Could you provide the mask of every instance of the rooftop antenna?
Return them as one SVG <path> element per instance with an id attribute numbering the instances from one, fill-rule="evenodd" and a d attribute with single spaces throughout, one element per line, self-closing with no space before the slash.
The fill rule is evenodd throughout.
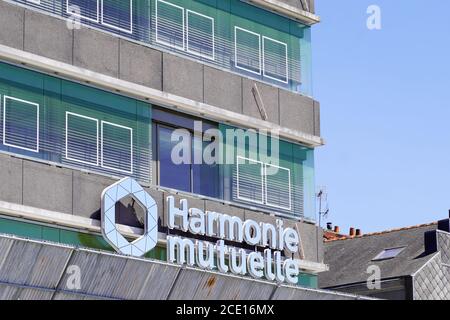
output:
<path id="1" fill-rule="evenodd" d="M 324 218 L 328 217 L 329 211 L 330 211 L 328 203 L 328 194 L 325 186 L 321 186 L 323 187 L 319 187 L 316 197 L 318 202 L 319 209 L 318 213 L 319 215 L 319 227 L 322 227 L 322 217 Z"/>

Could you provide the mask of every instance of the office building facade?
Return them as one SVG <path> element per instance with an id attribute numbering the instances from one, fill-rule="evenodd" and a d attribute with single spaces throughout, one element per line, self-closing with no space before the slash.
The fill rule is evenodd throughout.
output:
<path id="1" fill-rule="evenodd" d="M 339 294 L 318 290 L 317 275 L 328 268 L 323 263 L 322 232 L 315 222 L 314 149 L 324 144 L 320 134 L 320 105 L 313 97 L 311 75 L 311 27 L 320 20 L 314 12 L 314 1 L 238 0 L 1 0 L 0 5 L 0 88 L 1 110 L 0 176 L 3 182 L 0 188 L 0 227 L 4 264 L 0 273 L 1 297 L 11 299 L 33 298 L 196 299 L 358 298 L 352 295 Z M 166 244 L 172 234 L 208 241 L 215 237 L 171 228 L 168 214 L 170 202 L 181 208 L 184 202 L 199 212 L 221 213 L 247 225 L 254 223 L 289 228 L 299 236 L 294 253 L 281 247 L 280 260 L 294 259 L 299 269 L 296 283 L 280 286 L 275 281 L 255 280 L 244 272 L 238 276 L 191 266 L 185 267 L 169 262 Z M 105 190 L 125 178 L 134 180 L 148 197 L 140 198 L 130 190 L 114 203 L 114 227 L 105 224 Z M 143 248 L 139 258 L 118 251 L 120 241 L 134 241 L 148 232 L 148 219 L 155 218 L 158 238 L 149 253 Z M 237 242 L 231 237 L 226 243 L 246 252 L 262 251 L 261 246 Z M 67 278 L 74 265 L 82 276 L 79 288 L 67 287 Z M 10 268 L 20 256 L 27 265 L 13 272 Z M 108 227 L 114 229 L 115 241 L 106 237 Z M 147 207 L 138 199 L 152 199 L 152 206 Z M 157 207 L 154 217 L 147 211 Z"/>

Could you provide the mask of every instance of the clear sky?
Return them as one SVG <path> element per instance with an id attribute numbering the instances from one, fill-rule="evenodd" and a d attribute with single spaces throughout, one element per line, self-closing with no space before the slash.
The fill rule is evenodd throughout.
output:
<path id="1" fill-rule="evenodd" d="M 450 203 L 450 1 L 446 0 L 316 0 L 316 11 L 323 21 L 313 28 L 313 53 L 314 97 L 321 102 L 322 135 L 327 143 L 316 151 L 316 184 L 327 186 L 330 214 L 326 220 L 340 226 L 342 231 L 347 233 L 350 226 L 362 228 L 363 233 L 436 221 L 447 217 Z M 369 31 L 366 26 L 368 5 L 377 4 L 381 9 L 382 29 L 378 31 Z"/>

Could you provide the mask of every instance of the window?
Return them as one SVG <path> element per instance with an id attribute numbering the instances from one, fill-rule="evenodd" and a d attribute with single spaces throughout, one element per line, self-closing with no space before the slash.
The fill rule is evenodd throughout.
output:
<path id="1" fill-rule="evenodd" d="M 287 44 L 267 37 L 263 36 L 263 75 L 268 78 L 285 83 L 288 83 L 288 55 Z"/>
<path id="2" fill-rule="evenodd" d="M 128 174 L 133 174 L 133 129 L 128 127 L 104 121 L 101 121 L 101 167 Z"/>
<path id="3" fill-rule="evenodd" d="M 133 0 L 102 0 L 101 3 L 102 12 L 101 23 L 104 25 L 114 29 L 128 33 L 133 33 Z"/>
<path id="4" fill-rule="evenodd" d="M 204 150 L 212 142 L 205 142 L 200 135 L 194 134 L 194 129 L 201 130 L 195 127 L 195 119 L 191 117 L 158 109 L 154 109 L 152 113 L 154 124 L 154 145 L 157 162 L 158 182 L 160 186 L 210 197 L 219 198 L 221 193 L 220 168 L 220 164 L 205 164 L 202 159 L 196 159 L 203 155 Z M 217 128 L 215 124 L 206 121 L 202 121 L 203 136 L 208 129 Z"/>
<path id="5" fill-rule="evenodd" d="M 159 185 L 190 193 L 192 189 L 191 180 L 191 168 L 190 164 L 175 164 L 172 160 L 172 150 L 180 141 L 171 141 L 172 133 L 174 129 L 160 125 L 158 125 L 158 150 L 159 172 Z M 189 153 L 192 147 L 189 144 Z M 191 153 L 187 156 L 191 159 Z"/>
<path id="6" fill-rule="evenodd" d="M 99 22 L 99 0 L 66 0 L 66 13 L 70 15 L 70 16 L 74 16 L 79 17 L 83 19 L 95 22 Z"/>
<path id="7" fill-rule="evenodd" d="M 184 8 L 162 0 L 156 0 L 156 40 L 157 42 L 165 45 L 183 50 L 185 49 L 184 41 L 185 37 L 184 30 Z"/>
<path id="8" fill-rule="evenodd" d="M 66 159 L 77 162 L 98 166 L 99 145 L 98 144 L 98 120 L 78 114 L 70 112 L 66 112 Z"/>
<path id="9" fill-rule="evenodd" d="M 261 74 L 261 42 L 260 35 L 256 33 L 247 30 L 236 26 L 235 29 L 235 67 L 255 74 Z"/>
<path id="10" fill-rule="evenodd" d="M 263 204 L 264 198 L 264 185 L 263 166 L 262 162 L 249 159 L 238 156 L 237 159 L 237 195 L 238 199 L 247 201 L 252 202 Z"/>
<path id="11" fill-rule="evenodd" d="M 238 156 L 236 168 L 236 188 L 237 198 L 244 201 L 267 205 L 273 207 L 291 211 L 291 173 L 289 169 Z"/>
<path id="12" fill-rule="evenodd" d="M 3 145 L 37 153 L 39 152 L 39 104 L 24 100 L 9 96 L 3 96 Z"/>
<path id="13" fill-rule="evenodd" d="M 193 54 L 210 59 L 214 60 L 215 56 L 215 48 L 214 23 L 214 19 L 205 15 L 189 10 L 187 10 L 187 51 Z"/>
<path id="14" fill-rule="evenodd" d="M 398 256 L 406 247 L 396 247 L 398 248 L 394 248 L 386 249 L 384 250 L 375 257 L 372 261 L 379 261 L 383 260 L 392 259 Z"/>
<path id="15" fill-rule="evenodd" d="M 277 166 L 269 164 L 265 164 L 264 168 L 265 182 L 265 196 L 266 204 L 270 206 L 278 208 L 287 210 L 291 210 L 291 173 L 289 169 L 284 168 Z"/>

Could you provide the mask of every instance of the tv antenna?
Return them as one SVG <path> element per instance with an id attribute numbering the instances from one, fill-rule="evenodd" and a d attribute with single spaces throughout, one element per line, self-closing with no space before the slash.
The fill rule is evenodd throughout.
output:
<path id="1" fill-rule="evenodd" d="M 318 212 L 319 216 L 319 227 L 322 227 L 322 218 L 327 218 L 329 214 L 330 208 L 329 210 L 328 198 L 328 194 L 325 186 L 321 186 L 323 187 L 319 187 L 316 197 L 318 202 L 319 210 Z"/>

